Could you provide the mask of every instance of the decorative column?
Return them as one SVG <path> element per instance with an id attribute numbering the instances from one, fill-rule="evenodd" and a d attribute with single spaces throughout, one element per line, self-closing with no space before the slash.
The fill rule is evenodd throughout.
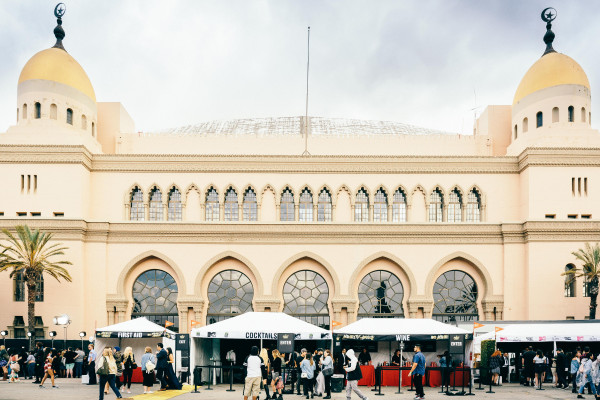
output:
<path id="1" fill-rule="evenodd" d="M 355 322 L 357 318 L 358 302 L 356 299 L 350 296 L 337 296 L 331 300 L 331 304 L 332 310 L 330 310 L 330 318 L 333 318 L 333 320 L 344 323 L 350 323 Z"/>
<path id="2" fill-rule="evenodd" d="M 264 296 L 266 297 L 255 297 L 253 300 L 253 310 L 261 312 L 267 311 L 274 312 L 278 312 L 282 306 L 282 300 L 277 297 L 270 297 Z"/>
<path id="3" fill-rule="evenodd" d="M 423 318 L 431 318 L 432 314 L 432 310 L 434 305 L 434 302 L 432 298 L 427 298 L 423 296 L 420 296 L 408 299 L 408 313 L 410 318 L 419 318 L 419 310 L 422 310 Z"/>

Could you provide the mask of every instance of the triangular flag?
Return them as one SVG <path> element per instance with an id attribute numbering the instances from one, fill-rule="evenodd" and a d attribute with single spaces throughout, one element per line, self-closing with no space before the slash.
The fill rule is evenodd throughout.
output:
<path id="1" fill-rule="evenodd" d="M 332 327 L 334 328 L 338 326 L 340 326 L 343 324 L 340 322 L 336 321 L 332 321 Z"/>
<path id="2" fill-rule="evenodd" d="M 202 325 L 200 324 L 202 323 L 194 320 L 191 320 L 191 326 L 192 328 L 198 325 Z"/>
<path id="3" fill-rule="evenodd" d="M 498 332 L 503 330 L 504 328 L 499 327 L 495 327 L 495 332 Z"/>
<path id="4" fill-rule="evenodd" d="M 165 328 L 170 327 L 168 326 L 173 326 L 174 324 L 174 323 L 169 321 L 165 321 Z"/>
<path id="5" fill-rule="evenodd" d="M 477 329 L 482 327 L 485 325 L 483 324 L 479 324 L 481 323 L 474 322 L 473 327 L 473 329 Z"/>

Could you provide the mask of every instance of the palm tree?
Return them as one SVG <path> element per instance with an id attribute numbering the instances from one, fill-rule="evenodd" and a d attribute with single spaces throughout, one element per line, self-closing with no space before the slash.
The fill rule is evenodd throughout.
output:
<path id="1" fill-rule="evenodd" d="M 35 316 L 36 283 L 44 273 L 60 281 L 61 278 L 69 282 L 73 281 L 65 266 L 73 264 L 68 261 L 50 261 L 55 256 L 62 256 L 67 247 L 61 247 L 61 243 L 49 244 L 53 234 L 37 230 L 32 231 L 26 226 L 17 226 L 15 229 L 17 238 L 7 230 L 3 230 L 9 243 L 8 245 L 0 244 L 1 251 L 0 256 L 0 272 L 10 270 L 10 279 L 21 273 L 27 287 L 28 317 L 28 331 L 34 332 Z"/>
<path id="2" fill-rule="evenodd" d="M 569 277 L 566 283 L 569 284 L 578 277 L 584 277 L 588 283 L 587 287 L 590 299 L 590 306 L 589 319 L 595 319 L 597 304 L 597 298 L 599 290 L 600 264 L 600 246 L 597 242 L 593 247 L 589 243 L 585 243 L 585 248 L 572 253 L 575 257 L 583 263 L 582 268 L 573 268 L 561 274 Z"/>

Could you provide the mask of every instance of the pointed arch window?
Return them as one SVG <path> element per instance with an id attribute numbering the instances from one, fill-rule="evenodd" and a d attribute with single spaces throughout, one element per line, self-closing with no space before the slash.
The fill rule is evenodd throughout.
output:
<path id="1" fill-rule="evenodd" d="M 313 196 L 311 192 L 308 188 L 304 188 L 300 195 L 299 202 L 299 221 L 304 222 L 309 222 L 313 221 Z"/>
<path id="2" fill-rule="evenodd" d="M 182 221 L 182 208 L 181 193 L 176 187 L 172 187 L 169 193 L 168 202 L 168 221 Z"/>
<path id="3" fill-rule="evenodd" d="M 35 112 L 34 117 L 36 119 L 40 119 L 41 117 L 41 104 L 38 102 L 36 102 L 35 105 L 34 114 Z"/>
<path id="4" fill-rule="evenodd" d="M 444 322 L 463 321 L 473 321 L 478 319 L 478 311 L 477 307 L 478 289 L 474 279 L 468 274 L 459 270 L 451 270 L 441 275 L 436 281 L 433 290 L 434 306 L 432 318 L 436 320 Z"/>
<path id="5" fill-rule="evenodd" d="M 332 222 L 332 202 L 331 195 L 327 189 L 323 188 L 319 194 L 318 201 L 317 220 L 323 222 Z"/>
<path id="6" fill-rule="evenodd" d="M 354 209 L 355 219 L 356 222 L 369 222 L 369 200 L 368 195 L 365 189 L 361 188 L 358 192 L 356 196 L 355 207 Z"/>
<path id="7" fill-rule="evenodd" d="M 66 111 L 66 122 L 71 125 L 73 125 L 73 110 L 69 108 Z"/>
<path id="8" fill-rule="evenodd" d="M 144 272 L 134 282 L 132 291 L 133 303 L 132 318 L 145 317 L 156 324 L 164 326 L 166 321 L 171 321 L 174 325 L 169 327 L 170 330 L 178 331 L 179 324 L 177 303 L 178 291 L 178 287 L 176 281 L 171 275 L 164 271 L 156 269 L 152 269 Z"/>
<path id="9" fill-rule="evenodd" d="M 230 186 L 226 193 L 225 200 L 225 204 L 224 215 L 225 221 L 239 221 L 239 215 L 238 196 L 236 191 Z"/>
<path id="10" fill-rule="evenodd" d="M 327 283 L 322 275 L 310 270 L 301 270 L 291 275 L 286 281 L 283 288 L 284 312 L 305 321 L 321 327 L 325 329 L 329 329 L 330 323 L 328 305 L 329 291 Z"/>
<path id="11" fill-rule="evenodd" d="M 406 211 L 406 196 L 403 190 L 399 188 L 394 193 L 392 209 L 392 221 L 397 223 L 400 222 L 406 222 L 407 218 Z"/>
<path id="12" fill-rule="evenodd" d="M 211 186 L 208 190 L 206 194 L 206 198 L 205 211 L 206 221 L 219 221 L 220 219 L 219 198 L 218 193 L 215 188 Z"/>
<path id="13" fill-rule="evenodd" d="M 388 203 L 387 194 L 383 188 L 379 188 L 375 194 L 374 199 L 374 211 L 373 220 L 376 222 L 387 222 L 388 214 Z"/>
<path id="14" fill-rule="evenodd" d="M 242 272 L 235 270 L 226 270 L 215 275 L 208 285 L 208 295 L 209 305 L 207 313 L 207 324 L 218 322 L 253 310 L 252 304 L 254 292 L 252 283 L 248 277 Z"/>
<path id="15" fill-rule="evenodd" d="M 371 317 L 380 318 L 400 318 L 404 317 L 402 302 L 403 300 L 403 285 L 397 276 L 389 271 L 381 270 L 376 270 L 366 275 L 361 281 L 358 288 L 359 307 L 358 314 L 359 318 Z"/>
<path id="16" fill-rule="evenodd" d="M 292 191 L 287 186 L 283 192 L 281 196 L 280 211 L 280 221 L 295 221 L 294 198 Z"/>
<path id="17" fill-rule="evenodd" d="M 143 196 L 143 192 L 140 188 L 136 186 L 132 191 L 130 195 L 130 220 L 135 221 L 144 221 L 145 219 L 144 201 Z"/>
<path id="18" fill-rule="evenodd" d="M 567 297 L 575 297 L 576 295 L 576 280 L 574 275 L 565 275 L 565 289 L 564 296 Z M 576 269 L 575 265 L 571 264 L 567 264 L 565 267 L 565 272 L 568 272 Z"/>
<path id="19" fill-rule="evenodd" d="M 437 188 L 430 194 L 429 215 L 429 222 L 442 222 L 443 202 L 443 197 L 441 191 Z"/>
<path id="20" fill-rule="evenodd" d="M 18 302 L 22 302 L 27 299 L 26 284 L 23 271 L 15 273 L 13 281 L 14 283 L 14 301 Z M 44 282 L 43 275 L 40 273 L 36 279 L 35 294 L 35 302 L 44 302 Z"/>
<path id="21" fill-rule="evenodd" d="M 258 211 L 256 194 L 253 189 L 249 187 L 245 191 L 243 199 L 243 221 L 257 221 L 257 211 Z"/>
<path id="22" fill-rule="evenodd" d="M 468 195 L 468 202 L 466 212 L 466 222 L 481 222 L 481 197 L 479 193 L 476 189 L 472 189 Z"/>
<path id="23" fill-rule="evenodd" d="M 460 193 L 456 187 L 450 193 L 448 199 L 448 217 L 447 222 L 462 222 L 462 198 Z"/>
<path id="24" fill-rule="evenodd" d="M 163 221 L 163 212 L 162 193 L 160 189 L 156 186 L 151 189 L 149 200 L 149 221 Z"/>
<path id="25" fill-rule="evenodd" d="M 573 106 L 569 106 L 568 109 L 568 122 L 574 122 L 574 108 Z"/>

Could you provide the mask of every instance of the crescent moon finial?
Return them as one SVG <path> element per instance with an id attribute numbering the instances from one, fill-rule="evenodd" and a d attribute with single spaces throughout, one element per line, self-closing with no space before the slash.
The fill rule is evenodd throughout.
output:
<path id="1" fill-rule="evenodd" d="M 552 44 L 555 37 L 555 33 L 551 30 L 552 26 L 552 21 L 556 19 L 557 14 L 556 10 L 552 7 L 546 7 L 541 13 L 541 18 L 546 24 L 546 28 L 547 30 L 545 34 L 543 39 L 546 46 L 545 51 L 542 56 L 550 53 L 557 52 L 553 48 Z"/>
<path id="2" fill-rule="evenodd" d="M 62 18 L 66 11 L 66 5 L 63 3 L 58 3 L 54 10 L 54 14 L 57 19 L 57 25 L 54 30 L 54 34 L 56 38 L 56 44 L 52 47 L 65 50 L 63 46 L 62 41 L 64 39 L 65 35 L 64 29 L 62 27 Z"/>
<path id="3" fill-rule="evenodd" d="M 55 8 L 54 11 L 54 13 L 55 17 L 60 18 L 66 13 L 66 5 L 63 3 L 58 3 Z"/>
<path id="4" fill-rule="evenodd" d="M 552 7 L 546 7 L 541 13 L 541 19 L 545 22 L 551 22 L 556 18 L 557 14 L 556 10 Z"/>

